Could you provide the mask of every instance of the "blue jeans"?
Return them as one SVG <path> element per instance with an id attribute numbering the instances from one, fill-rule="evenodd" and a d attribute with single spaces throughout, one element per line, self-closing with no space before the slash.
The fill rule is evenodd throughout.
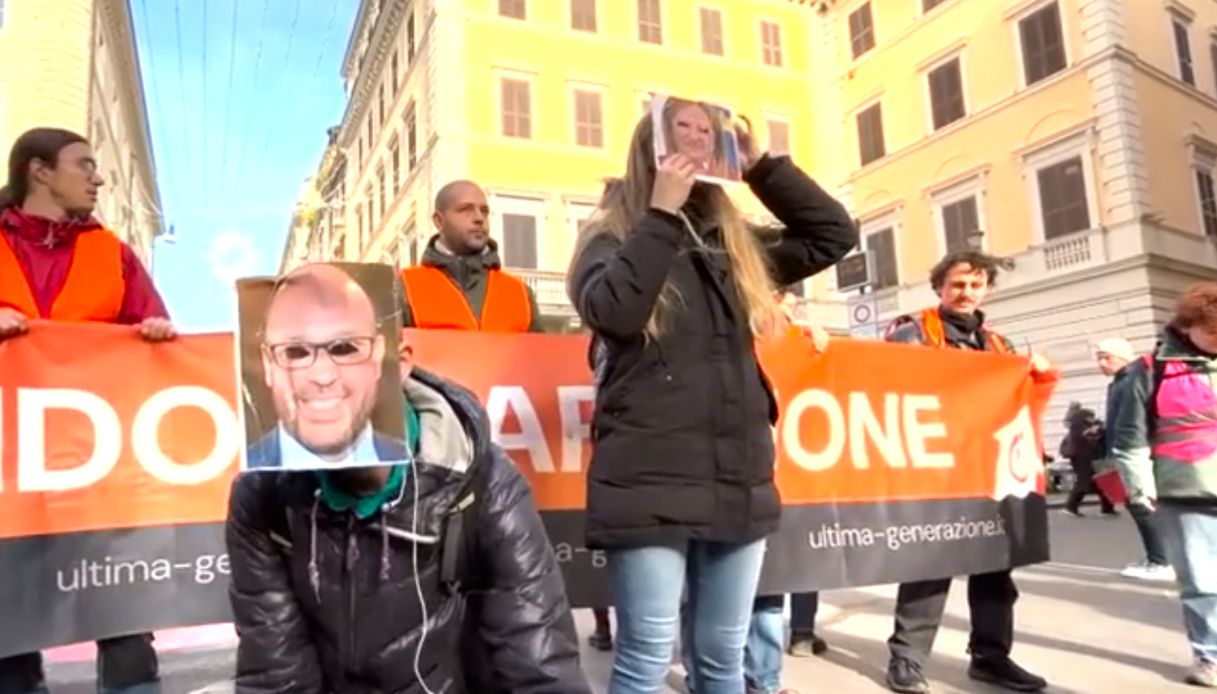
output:
<path id="1" fill-rule="evenodd" d="M 758 596 L 754 601 L 745 650 L 744 663 L 744 678 L 748 689 L 766 694 L 777 693 L 781 688 L 781 672 L 783 661 L 783 647 L 785 634 L 784 607 L 785 597 L 780 596 Z M 791 594 L 791 639 L 811 639 L 815 637 L 815 619 L 818 608 L 818 592 Z M 682 648 L 682 660 L 687 672 L 692 672 L 694 657 L 691 648 Z M 692 641 L 689 635 L 690 626 L 687 611 L 682 609 L 681 615 L 684 644 Z M 686 689 L 692 694 L 697 693 L 690 678 L 686 676 Z"/>
<path id="2" fill-rule="evenodd" d="M 691 541 L 682 547 L 654 546 L 609 551 L 608 564 L 618 622 L 618 643 L 608 694 L 653 694 L 662 691 L 680 626 L 681 597 L 687 582 L 690 638 L 683 646 L 695 655 L 691 680 L 698 694 L 740 694 L 743 686 L 743 653 L 765 547 L 764 540 L 744 545 Z"/>
<path id="3" fill-rule="evenodd" d="M 781 673 L 786 631 L 784 611 L 785 595 L 760 596 L 755 599 L 745 654 L 745 680 L 750 689 L 767 694 L 774 694 L 781 689 Z"/>
<path id="4" fill-rule="evenodd" d="M 1195 658 L 1217 663 L 1217 506 L 1193 506 L 1167 503 L 1163 503 L 1156 514 L 1156 521 L 1177 576 L 1185 628 Z"/>
<path id="5" fill-rule="evenodd" d="M 1147 563 L 1158 566 L 1167 566 L 1168 560 L 1153 511 L 1143 506 L 1137 505 L 1129 505 L 1128 510 L 1133 519 L 1145 549 Z"/>

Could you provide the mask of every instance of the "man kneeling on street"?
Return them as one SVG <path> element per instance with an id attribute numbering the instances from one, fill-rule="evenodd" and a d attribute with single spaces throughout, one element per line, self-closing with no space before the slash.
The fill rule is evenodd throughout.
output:
<path id="1" fill-rule="evenodd" d="M 238 636 L 236 693 L 289 692 L 295 694 L 432 693 L 590 694 L 580 666 L 575 631 L 560 570 L 525 479 L 490 439 L 486 415 L 471 393 L 412 367 L 412 352 L 403 333 L 401 363 L 411 460 L 401 465 L 325 471 L 255 472 L 240 475 L 233 486 L 226 532 L 232 567 L 231 599 Z"/>

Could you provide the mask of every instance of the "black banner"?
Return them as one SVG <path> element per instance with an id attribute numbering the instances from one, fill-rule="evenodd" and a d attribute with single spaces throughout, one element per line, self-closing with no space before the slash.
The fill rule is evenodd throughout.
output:
<path id="1" fill-rule="evenodd" d="M 4 614 L 0 638 L 0 656 L 123 634 L 231 620 L 227 591 L 230 562 L 225 550 L 221 522 L 194 525 L 62 534 L 0 541 L 0 614 Z M 768 541 L 761 593 L 770 594 L 870 585 L 985 572 L 1044 561 L 1049 557 L 1046 504 L 1043 496 L 1031 495 L 1025 499 L 925 501 L 783 507 L 782 528 Z M 565 575 L 568 594 L 575 607 L 611 606 L 606 553 L 584 548 L 582 511 L 543 513 L 551 542 Z"/>

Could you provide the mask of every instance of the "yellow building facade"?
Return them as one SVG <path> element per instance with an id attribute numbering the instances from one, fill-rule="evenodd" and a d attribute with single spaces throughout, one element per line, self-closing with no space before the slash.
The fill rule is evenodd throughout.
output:
<path id="1" fill-rule="evenodd" d="M 0 149 L 6 156 L 14 140 L 27 129 L 44 126 L 65 128 L 89 137 L 97 154 L 100 175 L 105 179 L 96 213 L 109 228 L 130 244 L 145 263 L 151 263 L 153 238 L 164 230 L 151 139 L 132 21 L 128 0 L 5 0 L 0 3 L 0 64 L 7 67 L 0 72 Z"/>
<path id="2" fill-rule="evenodd" d="M 1121 335 L 1148 349 L 1179 290 L 1196 280 L 1217 278 L 1217 197 L 1213 192 L 1217 154 L 1217 5 L 1208 0 L 503 0 L 364 0 L 343 66 L 351 101 L 333 144 L 342 160 L 341 229 L 325 247 L 348 258 L 414 263 L 431 232 L 430 205 L 435 189 L 456 178 L 480 182 L 491 196 L 492 228 L 505 262 L 535 286 L 545 312 L 571 315 L 562 281 L 579 225 L 592 211 L 606 177 L 622 172 L 629 138 L 650 93 L 675 93 L 719 102 L 751 117 L 761 138 L 792 156 L 854 212 L 873 264 L 874 291 L 864 298 L 838 291 L 833 271 L 812 280 L 804 308 L 805 317 L 835 330 L 850 328 L 851 303 L 867 302 L 879 328 L 894 316 L 932 304 L 928 270 L 948 250 L 975 245 L 1015 261 L 989 303 L 990 320 L 1021 347 L 1044 352 L 1066 371 L 1059 399 L 1099 402 L 1104 384 L 1093 368 L 1092 347 L 1100 339 Z M 750 213 L 760 210 L 743 190 L 739 202 Z"/>
<path id="3" fill-rule="evenodd" d="M 879 324 L 936 302 L 927 282 L 930 268 L 945 252 L 973 244 L 1014 261 L 1014 270 L 1002 276 L 988 308 L 991 322 L 1023 349 L 1042 351 L 1063 369 L 1066 377 L 1057 394 L 1059 408 L 1074 399 L 1101 407 L 1104 379 L 1094 370 L 1093 345 L 1102 338 L 1121 336 L 1148 350 L 1180 290 L 1198 279 L 1217 279 L 1217 206 L 1212 188 L 1217 129 L 1217 4 L 1202 0 L 841 0 L 816 4 L 812 62 L 819 77 L 813 93 L 827 107 L 815 112 L 816 153 L 832 160 L 828 176 L 859 221 L 877 285 L 869 297 L 852 296 L 852 302 L 870 302 Z M 819 278 L 807 307 L 814 320 L 836 327 L 850 324 L 849 297 L 836 290 L 833 272 Z"/>
<path id="4" fill-rule="evenodd" d="M 346 159 L 344 233 L 339 246 L 344 257 L 409 264 L 417 260 L 434 229 L 430 219 L 433 194 L 448 181 L 468 178 L 482 185 L 490 198 L 492 236 L 498 241 L 504 264 L 533 285 L 544 313 L 571 316 L 563 279 L 580 224 L 592 213 L 606 178 L 624 172 L 629 140 L 651 93 L 666 93 L 714 101 L 750 117 L 760 138 L 808 163 L 812 154 L 808 9 L 786 0 L 465 0 L 363 1 L 342 71 L 351 97 L 335 143 Z M 742 186 L 736 197 L 747 213 L 762 213 L 754 198 Z"/>

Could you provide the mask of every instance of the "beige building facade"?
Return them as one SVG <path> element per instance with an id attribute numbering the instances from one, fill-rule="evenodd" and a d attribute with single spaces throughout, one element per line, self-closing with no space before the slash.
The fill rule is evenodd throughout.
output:
<path id="1" fill-rule="evenodd" d="M 63 127 L 89 137 L 96 151 L 104 182 L 97 213 L 107 226 L 135 249 L 145 264 L 151 262 L 153 238 L 164 231 L 154 158 L 129 0 L 1 0 L 0 5 L 0 65 L 7 66 L 0 73 L 0 149 L 6 156 L 14 140 L 24 131 L 39 126 Z"/>
<path id="2" fill-rule="evenodd" d="M 867 298 L 837 292 L 831 272 L 816 283 L 806 308 L 814 321 L 833 326 L 850 325 L 850 300 L 877 309 L 878 324 L 936 302 L 927 282 L 930 266 L 946 252 L 972 243 L 1015 261 L 1015 270 L 1002 277 L 989 305 L 990 322 L 1023 349 L 1043 352 L 1065 372 L 1047 421 L 1053 426 L 1071 399 L 1102 409 L 1105 381 L 1094 369 L 1093 346 L 1105 337 L 1123 336 L 1142 349 L 1151 348 L 1178 292 L 1196 280 L 1217 280 L 1217 203 L 1214 198 L 1214 161 L 1217 156 L 1217 4 L 1207 0 L 843 0 L 821 4 L 813 59 L 825 81 L 817 87 L 817 151 L 841 166 L 832 180 L 859 221 L 878 288 Z"/>

